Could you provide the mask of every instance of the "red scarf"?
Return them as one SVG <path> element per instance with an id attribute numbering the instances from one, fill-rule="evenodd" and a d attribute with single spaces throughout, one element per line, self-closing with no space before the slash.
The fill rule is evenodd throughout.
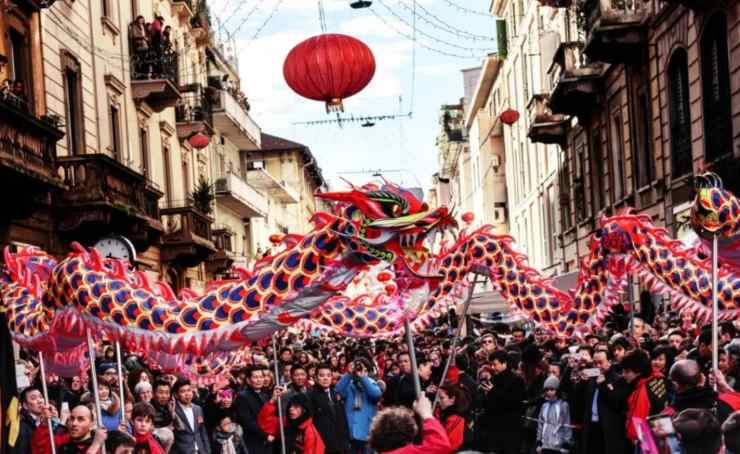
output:
<path id="1" fill-rule="evenodd" d="M 135 435 L 136 445 L 137 449 L 142 446 L 147 446 L 149 454 L 167 454 L 160 444 L 156 441 L 150 432 L 143 435 Z"/>

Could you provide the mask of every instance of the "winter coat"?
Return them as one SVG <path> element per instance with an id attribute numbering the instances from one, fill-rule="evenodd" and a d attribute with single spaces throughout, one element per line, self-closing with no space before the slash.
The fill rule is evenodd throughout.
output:
<path id="1" fill-rule="evenodd" d="M 569 407 L 567 402 L 559 398 L 554 400 L 545 400 L 540 408 L 537 431 L 537 440 L 543 449 L 568 452 L 569 447 L 572 443 L 572 432 Z"/>
<path id="2" fill-rule="evenodd" d="M 451 414 L 442 421 L 450 444 L 453 451 L 456 451 L 460 449 L 464 443 L 466 424 L 465 418 L 457 414 Z"/>
<path id="3" fill-rule="evenodd" d="M 423 421 L 422 432 L 423 436 L 421 445 L 410 444 L 395 450 L 386 452 L 389 454 L 450 454 L 453 450 L 444 428 L 438 421 L 433 418 L 428 418 Z"/>
<path id="4" fill-rule="evenodd" d="M 313 423 L 313 419 L 309 417 L 298 428 L 302 436 L 297 437 L 300 441 L 297 445 L 301 446 L 300 454 L 325 454 L 325 446 L 319 433 Z M 262 431 L 277 438 L 280 436 L 279 422 L 279 418 L 277 414 L 277 406 L 275 402 L 270 401 L 263 407 L 258 416 L 257 422 Z M 295 452 L 288 445 L 288 453 Z M 286 417 L 285 425 L 287 426 L 288 422 Z"/>
<path id="5" fill-rule="evenodd" d="M 638 440 L 638 436 L 632 420 L 633 417 L 644 419 L 661 412 L 665 406 L 666 400 L 667 390 L 663 376 L 659 373 L 649 377 L 640 379 L 637 382 L 627 401 L 627 411 L 625 420 L 627 437 L 634 443 Z"/>
<path id="6" fill-rule="evenodd" d="M 349 432 L 349 436 L 351 440 L 367 441 L 369 436 L 370 426 L 371 422 L 378 410 L 378 403 L 382 396 L 382 392 L 377 383 L 372 379 L 366 376 L 359 378 L 359 382 L 362 387 L 361 391 L 353 381 L 353 376 L 349 374 L 345 374 L 336 385 L 336 390 L 341 396 L 344 402 L 344 406 Z M 358 398 L 359 408 L 355 409 L 356 395 Z"/>
<path id="7" fill-rule="evenodd" d="M 331 389 L 331 400 L 326 390 L 317 386 L 307 393 L 314 411 L 313 421 L 324 442 L 327 452 L 345 452 L 349 445 L 349 438 L 347 420 L 344 404 L 340 399 L 337 392 Z"/>
<path id="8" fill-rule="evenodd" d="M 224 432 L 217 428 L 213 433 L 212 454 L 249 454 L 243 440 L 235 431 L 231 432 Z"/>
<path id="9" fill-rule="evenodd" d="M 85 454 L 92 444 L 93 440 L 93 435 L 88 436 L 85 440 L 77 441 L 72 440 L 70 436 L 67 432 L 59 432 L 55 429 L 54 436 L 54 443 L 57 454 Z M 31 450 L 32 454 L 52 454 L 48 425 L 42 423 L 34 432 L 32 438 L 32 445 Z"/>
<path id="10" fill-rule="evenodd" d="M 267 442 L 267 434 L 261 430 L 257 423 L 257 416 L 268 399 L 264 393 L 256 391 L 248 387 L 238 395 L 231 406 L 236 409 L 236 422 L 242 427 L 243 439 L 250 454 L 272 454 L 272 445 Z"/>
<path id="11" fill-rule="evenodd" d="M 626 435 L 625 416 L 627 399 L 629 395 L 629 386 L 613 366 L 606 375 L 606 380 L 598 385 L 595 378 L 579 382 L 574 389 L 574 397 L 577 398 L 578 408 L 582 408 L 582 413 L 576 422 L 582 424 L 583 428 L 580 438 L 580 452 L 589 452 L 588 443 L 592 422 L 592 404 L 595 392 L 599 391 L 597 402 L 599 417 L 599 424 L 603 430 L 605 454 L 623 454 L 634 450 L 628 446 Z"/>
<path id="12" fill-rule="evenodd" d="M 36 428 L 36 422 L 30 414 L 24 408 L 21 411 L 19 433 L 14 447 L 10 447 L 10 454 L 30 454 L 32 451 L 32 437 Z"/>
<path id="13" fill-rule="evenodd" d="M 705 386 L 692 388 L 682 392 L 677 392 L 670 406 L 665 408 L 662 413 L 672 415 L 677 414 L 686 409 L 691 408 L 707 409 L 712 410 L 716 404 L 717 411 L 716 415 L 721 425 L 733 411 L 733 407 L 728 403 L 729 399 L 723 399 L 724 394 L 718 395 L 711 387 Z"/>

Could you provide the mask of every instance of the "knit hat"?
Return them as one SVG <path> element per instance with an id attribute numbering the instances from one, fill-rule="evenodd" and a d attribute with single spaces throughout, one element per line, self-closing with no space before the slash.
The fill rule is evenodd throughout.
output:
<path id="1" fill-rule="evenodd" d="M 558 390 L 559 388 L 560 383 L 557 377 L 551 375 L 545 380 L 543 388 L 546 390 L 547 389 L 553 389 Z"/>
<path id="2" fill-rule="evenodd" d="M 96 370 L 97 374 L 99 375 L 103 375 L 106 371 L 111 370 L 116 371 L 116 363 L 108 362 L 102 362 L 97 365 Z"/>

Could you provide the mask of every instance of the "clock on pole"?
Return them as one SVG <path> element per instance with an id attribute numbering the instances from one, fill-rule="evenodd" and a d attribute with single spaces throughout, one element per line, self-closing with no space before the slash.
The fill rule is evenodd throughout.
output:
<path id="1" fill-rule="evenodd" d="M 136 251 L 130 240 L 121 235 L 109 235 L 99 239 L 94 246 L 103 257 L 116 259 L 125 260 L 132 264 L 136 261 Z"/>

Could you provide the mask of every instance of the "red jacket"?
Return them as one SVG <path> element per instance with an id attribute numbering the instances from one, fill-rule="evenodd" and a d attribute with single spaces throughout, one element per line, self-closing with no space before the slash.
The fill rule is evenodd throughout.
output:
<path id="1" fill-rule="evenodd" d="M 299 426 L 304 435 L 303 440 L 304 445 L 302 454 L 325 454 L 325 445 L 320 435 L 312 422 L 312 418 L 308 418 L 304 423 Z M 279 438 L 280 434 L 279 423 L 279 419 L 275 402 L 270 401 L 263 406 L 258 415 L 257 422 L 260 429 L 267 434 Z"/>
<path id="2" fill-rule="evenodd" d="M 75 442 L 71 438 L 69 434 L 65 432 L 64 434 L 54 433 L 54 440 L 56 452 L 60 452 L 60 448 L 64 447 L 71 448 L 71 452 L 77 452 L 82 454 L 86 453 L 92 443 L 93 439 L 92 435 L 84 440 Z M 41 424 L 34 430 L 32 438 L 31 451 L 32 454 L 51 454 L 51 448 L 48 425 L 46 424 Z"/>
<path id="3" fill-rule="evenodd" d="M 422 444 L 418 445 L 410 444 L 395 450 L 387 452 L 390 454 L 450 454 L 453 450 L 444 427 L 434 418 L 429 418 L 424 420 L 422 429 L 423 437 Z"/>
<path id="4" fill-rule="evenodd" d="M 638 438 L 636 430 L 632 421 L 633 416 L 644 420 L 655 414 L 659 414 L 664 408 L 667 394 L 666 395 L 665 379 L 661 373 L 654 372 L 652 375 L 646 378 L 639 379 L 633 391 L 630 395 L 627 402 L 626 427 L 627 436 L 631 441 L 636 442 Z"/>
<path id="5" fill-rule="evenodd" d="M 466 424 L 464 418 L 458 415 L 450 415 L 446 420 L 444 425 L 449 442 L 453 451 L 457 451 L 462 445 L 464 441 L 464 435 Z"/>

